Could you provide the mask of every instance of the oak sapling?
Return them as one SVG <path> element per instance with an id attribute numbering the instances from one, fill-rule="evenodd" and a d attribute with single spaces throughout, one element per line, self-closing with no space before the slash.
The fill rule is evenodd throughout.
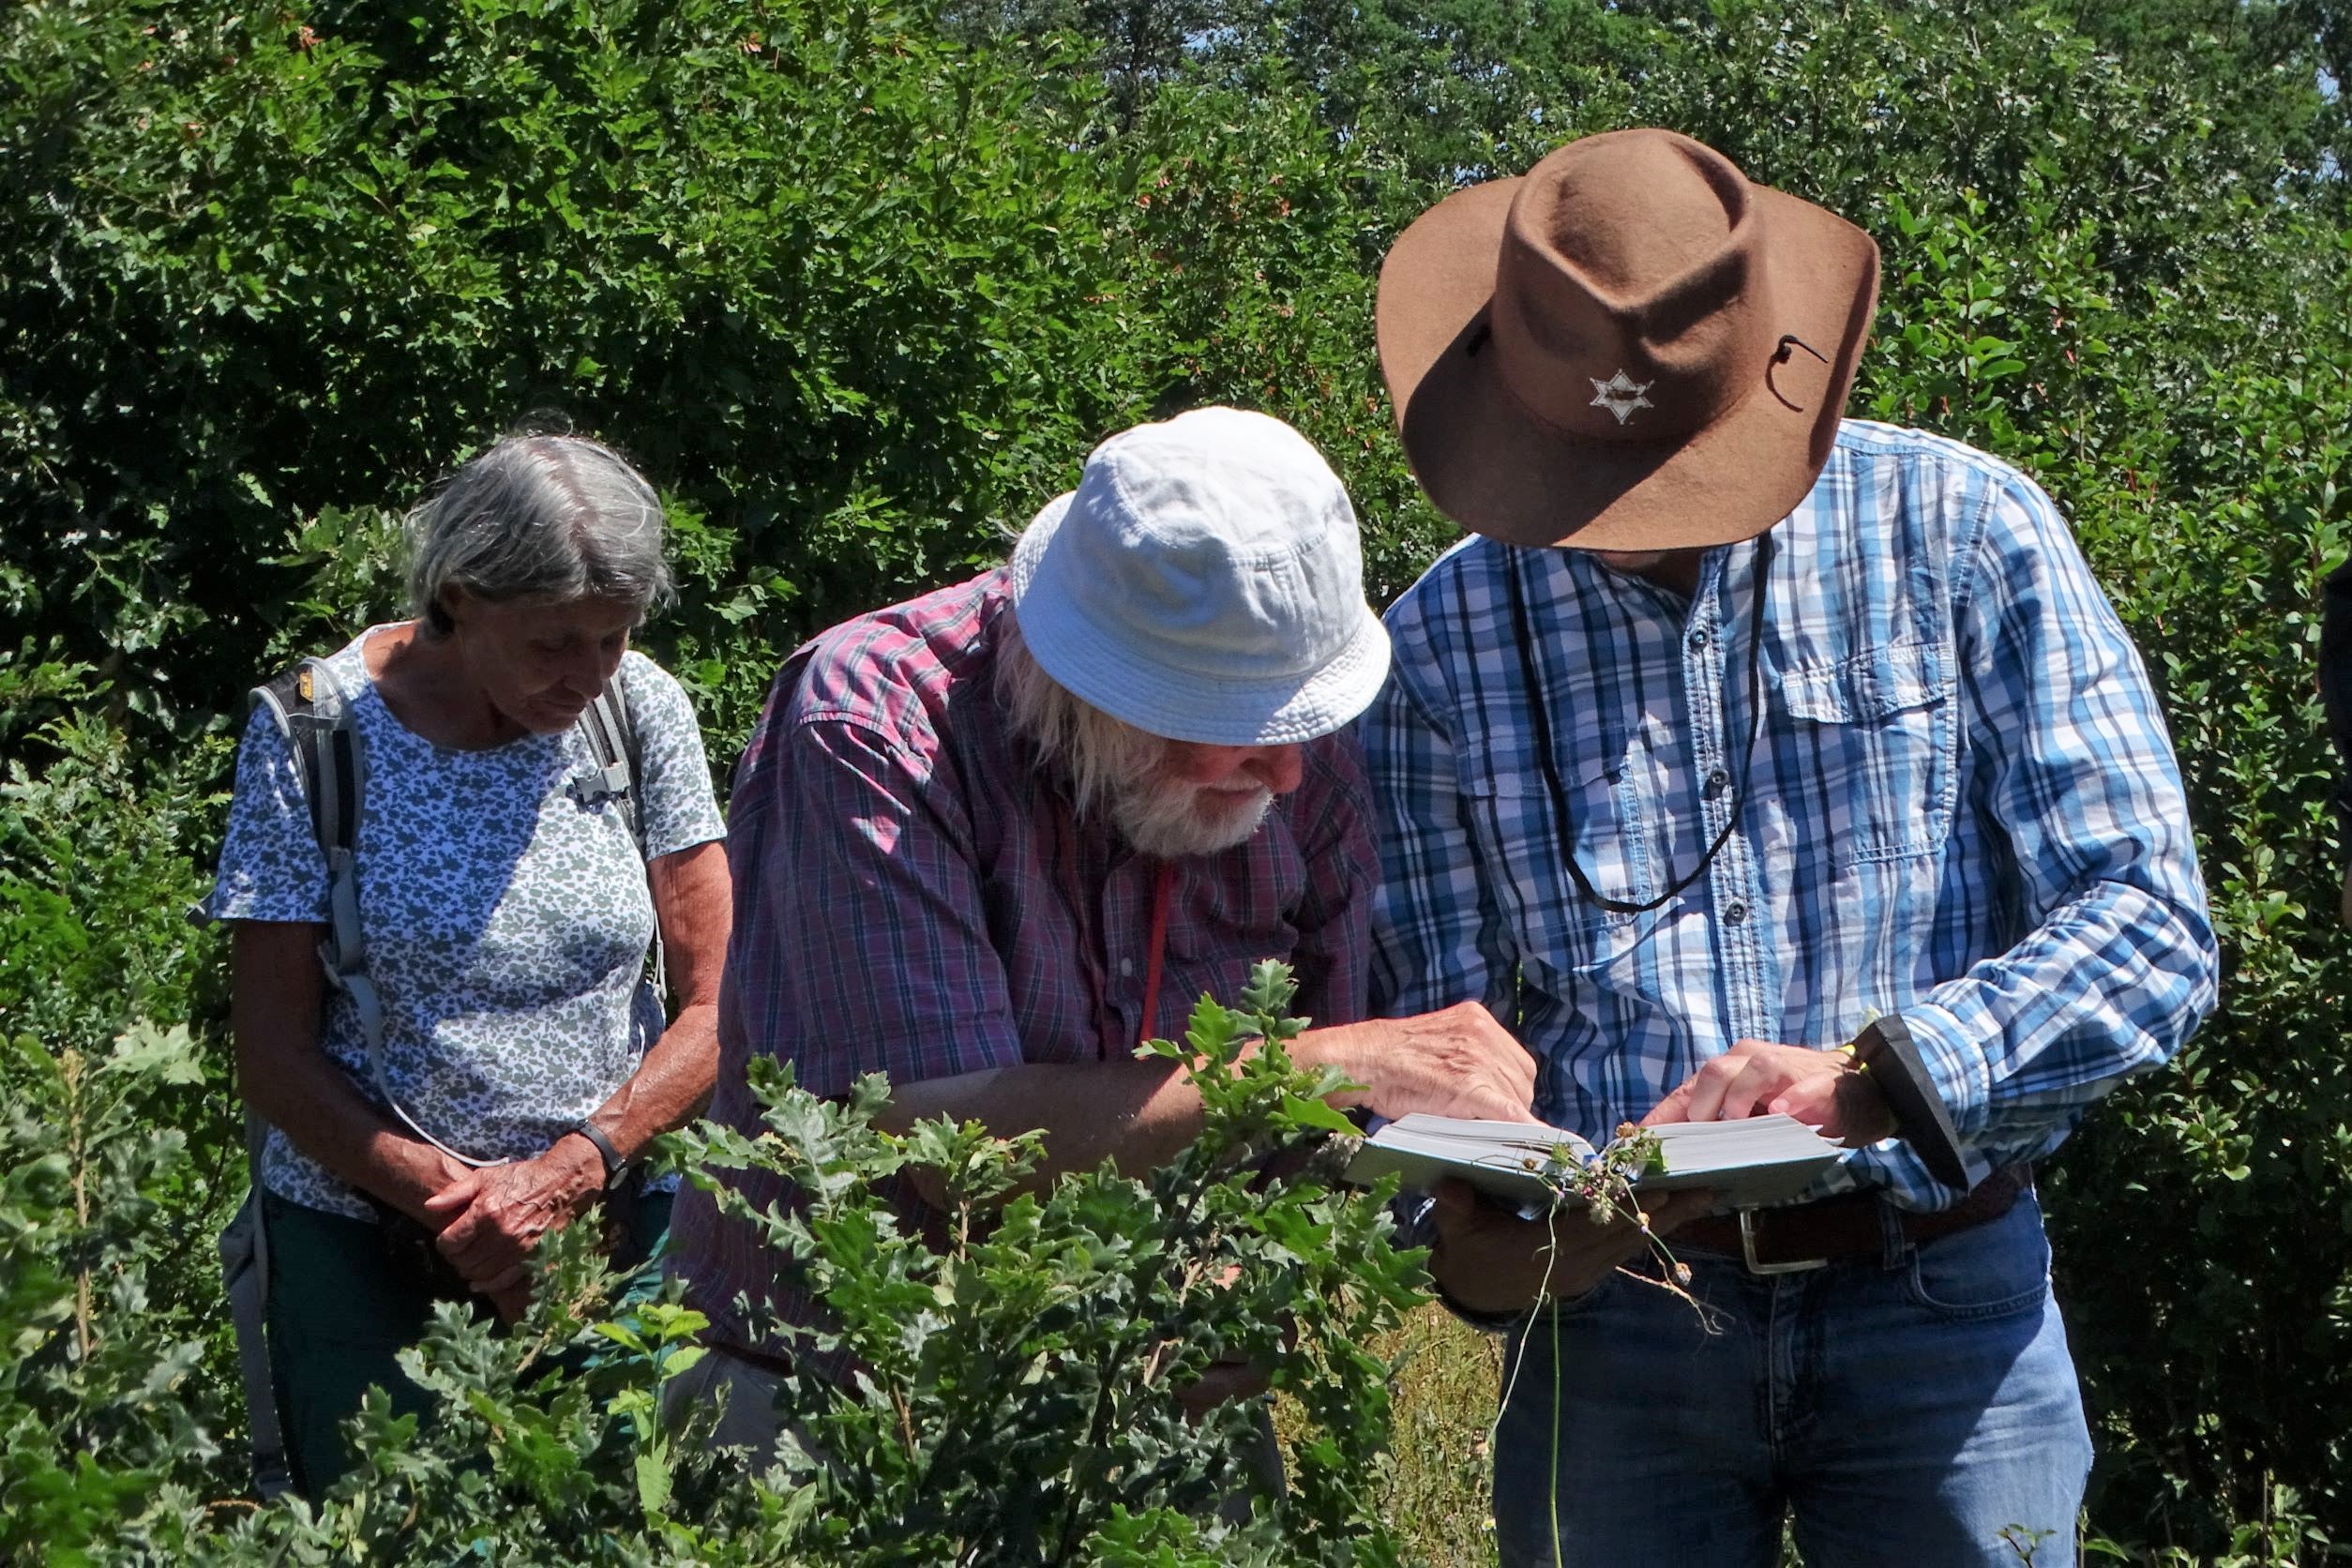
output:
<path id="1" fill-rule="evenodd" d="M 1389 1364 L 1363 1349 L 1422 1300 L 1421 1254 L 1396 1249 L 1382 1197 L 1333 1187 L 1311 1147 L 1354 1128 L 1326 1098 L 1348 1085 L 1335 1069 L 1301 1070 L 1284 1048 L 1306 1024 L 1287 1013 L 1296 988 L 1287 965 L 1260 963 L 1232 1008 L 1203 997 L 1182 1042 L 1149 1041 L 1138 1055 L 1180 1063 L 1201 1095 L 1201 1136 L 1168 1163 L 1139 1177 L 1103 1168 L 1066 1175 L 1043 1191 L 1021 1190 L 1041 1152 L 1035 1135 L 998 1139 L 975 1124 L 926 1122 L 895 1138 L 871 1125 L 887 1086 L 869 1077 L 836 1102 L 808 1096 L 776 1064 L 754 1061 L 753 1083 L 765 1107 L 760 1137 L 704 1127 L 680 1139 L 690 1166 L 757 1168 L 787 1178 L 801 1199 L 762 1211 L 716 1185 L 724 1210 L 760 1233 L 822 1306 L 818 1323 L 778 1330 L 799 1357 L 784 1402 L 800 1441 L 776 1479 L 801 1499 L 819 1560 L 1095 1561 L 1116 1543 L 1192 1541 L 1209 1560 L 1391 1561 L 1397 1548 L 1374 1505 L 1373 1481 L 1389 1437 Z M 1213 1367 L 1250 1362 L 1295 1412 L 1286 1486 L 1272 1488 L 1244 1460 L 1259 1440 L 1260 1415 L 1247 1400 L 1188 1416 L 1182 1395 Z M 945 1200 L 935 1226 L 911 1226 L 887 1196 L 891 1178 L 917 1164 L 937 1172 Z M 1245 1524 L 1218 1518 L 1238 1497 L 1252 1506 Z M 829 1380 L 814 1364 L 843 1359 L 854 1372 Z"/>

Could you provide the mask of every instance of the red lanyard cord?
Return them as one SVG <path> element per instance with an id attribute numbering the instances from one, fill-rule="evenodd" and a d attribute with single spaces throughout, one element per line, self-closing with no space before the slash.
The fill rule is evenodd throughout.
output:
<path id="1" fill-rule="evenodd" d="M 1164 860 L 1158 865 L 1153 887 L 1145 987 L 1138 1028 L 1138 1044 L 1153 1037 L 1164 967 L 1164 957 L 1175 874 L 1173 864 Z"/>

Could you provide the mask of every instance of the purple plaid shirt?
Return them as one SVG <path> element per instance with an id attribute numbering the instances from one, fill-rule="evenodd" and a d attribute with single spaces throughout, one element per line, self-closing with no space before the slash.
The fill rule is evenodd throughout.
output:
<path id="1" fill-rule="evenodd" d="M 782 670 L 737 772 L 727 840 L 736 904 L 720 1007 L 721 1057 L 712 1117 L 747 1131 L 759 1125 L 745 1070 L 754 1049 L 790 1059 L 803 1088 L 834 1096 L 874 1070 L 901 1082 L 1015 1065 L 1123 1060 L 1141 1037 L 1155 863 L 1135 854 L 1100 822 L 1076 820 L 1064 786 L 1008 728 L 994 701 L 995 624 L 1008 598 L 1000 571 L 836 626 L 796 653 Z M 1320 1023 L 1354 1022 L 1366 1013 L 1369 906 L 1379 871 L 1366 784 L 1353 741 L 1343 733 L 1308 744 L 1300 789 L 1277 800 L 1258 834 L 1238 849 L 1177 863 L 1153 1036 L 1176 1037 L 1202 992 L 1229 1001 L 1258 960 L 1286 958 L 1299 974 L 1298 1011 Z M 672 1254 L 718 1345 L 772 1355 L 737 1306 L 739 1297 L 790 1323 L 805 1320 L 806 1304 L 746 1228 L 722 1218 L 709 1195 L 688 1190 L 678 1202 Z M 761 1207 L 782 1196 L 779 1183 L 734 1177 Z M 901 1209 L 918 1222 L 922 1206 L 902 1189 Z"/>

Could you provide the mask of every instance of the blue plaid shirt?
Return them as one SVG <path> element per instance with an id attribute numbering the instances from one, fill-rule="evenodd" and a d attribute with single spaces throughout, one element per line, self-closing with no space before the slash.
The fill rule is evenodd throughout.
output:
<path id="1" fill-rule="evenodd" d="M 1384 822 L 1384 885 L 1375 912 L 1374 1007 L 1394 1017 L 1481 999 L 1538 1057 L 1537 1114 L 1600 1142 L 1742 1038 L 1834 1048 L 1879 1013 L 1904 1016 L 1966 1142 L 1971 1177 L 2055 1150 L 2088 1106 L 2122 1077 L 2164 1063 L 2214 1003 L 2217 957 L 2177 766 L 2142 664 L 2049 498 L 2019 472 L 1955 442 L 1849 420 L 1812 493 L 1775 530 L 1760 647 L 1750 637 L 1759 543 L 1709 549 L 1689 601 L 1575 550 L 1516 549 L 1474 536 L 1445 554 L 1389 612 L 1395 673 L 1361 730 Z M 1957 1200 L 1892 1139 L 1848 1155 L 1811 1196 L 1872 1185 L 1916 1210 Z M 1719 857 L 1684 891 L 1650 913 L 1614 913 L 1579 896 L 1563 858 L 1572 852 L 1598 894 L 1631 903 L 1653 898 L 1695 866 L 1727 825 Z M 1533 702 L 1546 712 L 1564 815 L 1534 749 Z M 1751 757 L 1750 661 L 1758 659 L 1763 710 Z M 1531 637 L 1523 658 L 1509 584 L 1516 578 Z"/>

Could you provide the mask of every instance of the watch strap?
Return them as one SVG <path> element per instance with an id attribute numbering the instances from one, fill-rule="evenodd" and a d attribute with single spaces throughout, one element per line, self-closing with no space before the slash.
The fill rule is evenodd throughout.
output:
<path id="1" fill-rule="evenodd" d="M 603 1164 L 605 1175 L 604 1187 L 609 1192 L 620 1186 L 628 1173 L 629 1165 L 608 1136 L 591 1121 L 583 1119 L 567 1128 L 567 1132 L 580 1136 L 596 1148 Z"/>
<path id="2" fill-rule="evenodd" d="M 1963 1149 L 1956 1128 L 1913 1037 L 1900 1016 L 1888 1016 L 1873 1021 L 1854 1042 L 1854 1058 L 1869 1074 L 1896 1121 L 1896 1135 L 1911 1146 L 1932 1176 L 1946 1185 L 1964 1190 L 1969 1186 Z"/>

